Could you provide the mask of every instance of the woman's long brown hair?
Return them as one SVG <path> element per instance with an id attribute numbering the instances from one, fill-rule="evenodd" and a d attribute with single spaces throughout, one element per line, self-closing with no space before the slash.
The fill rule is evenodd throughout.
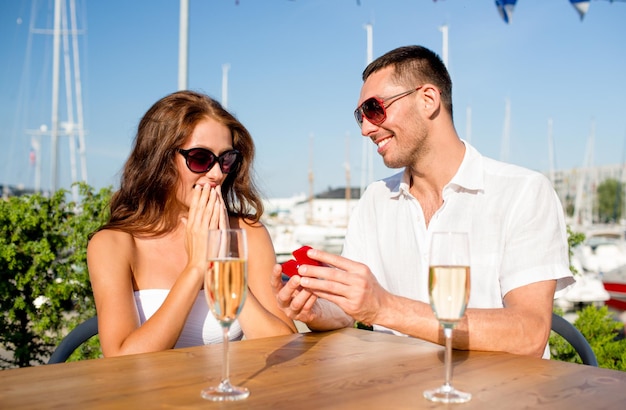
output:
<path id="1" fill-rule="evenodd" d="M 160 235 L 170 232 L 177 226 L 183 206 L 176 198 L 177 187 L 179 176 L 175 162 L 176 150 L 181 147 L 192 133 L 196 125 L 204 119 L 213 119 L 224 125 L 232 132 L 233 148 L 241 152 L 242 160 L 236 173 L 229 174 L 222 185 L 222 192 L 229 215 L 242 217 L 254 222 L 258 222 L 263 212 L 263 205 L 251 175 L 255 149 L 251 136 L 245 127 L 218 102 L 203 94 L 191 91 L 180 91 L 171 94 L 156 102 L 146 113 L 139 124 L 132 151 L 123 169 L 120 189 L 114 193 L 111 200 L 109 221 L 99 229 L 117 229 L 137 235 Z"/>

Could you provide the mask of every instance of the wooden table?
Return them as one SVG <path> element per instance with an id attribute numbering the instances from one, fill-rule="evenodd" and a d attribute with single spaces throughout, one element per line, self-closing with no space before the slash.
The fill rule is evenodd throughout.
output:
<path id="1" fill-rule="evenodd" d="M 499 408 L 566 409 L 620 409 L 626 406 L 626 373 L 580 365 L 499 353 L 454 351 L 453 385 L 474 395 L 469 403 L 448 406 L 427 401 L 422 396 L 423 390 L 441 385 L 443 378 L 443 347 L 424 342 L 416 339 L 354 329 L 344 329 L 339 331 L 323 333 L 308 333 L 231 343 L 231 381 L 250 388 L 251 396 L 242 402 L 214 403 L 200 398 L 200 389 L 218 382 L 221 374 L 222 344 L 137 355 L 0 371 L 0 409 L 96 408 L 135 409 L 175 408 L 234 409 L 246 408 L 259 409 L 407 409 L 434 408 L 485 409 Z"/>

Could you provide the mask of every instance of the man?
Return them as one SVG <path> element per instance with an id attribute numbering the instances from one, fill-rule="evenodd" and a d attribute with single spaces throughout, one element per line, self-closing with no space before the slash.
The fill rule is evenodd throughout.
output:
<path id="1" fill-rule="evenodd" d="M 371 139 L 388 168 L 404 168 L 401 172 L 369 186 L 351 217 L 342 256 L 311 249 L 308 256 L 326 264 L 320 267 L 305 265 L 283 286 L 280 280 L 280 265 L 274 268 L 273 287 L 280 307 L 291 318 L 305 322 L 313 330 L 329 330 L 353 325 L 355 321 L 373 325 L 376 331 L 385 329 L 437 343 L 444 343 L 443 333 L 428 302 L 428 246 L 431 233 L 437 231 L 463 231 L 469 233 L 471 254 L 471 290 L 468 309 L 454 332 L 453 348 L 550 357 L 547 348 L 555 291 L 561 291 L 574 282 L 569 269 L 567 236 L 562 207 L 549 181 L 539 173 L 483 157 L 471 146 L 459 138 L 453 124 L 451 81 L 445 66 L 435 53 L 419 45 L 394 49 L 376 60 L 365 69 L 359 103 L 355 115 L 363 136 Z"/>

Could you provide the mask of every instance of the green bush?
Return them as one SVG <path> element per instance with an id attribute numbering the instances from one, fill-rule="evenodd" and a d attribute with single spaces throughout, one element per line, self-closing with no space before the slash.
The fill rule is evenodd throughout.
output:
<path id="1" fill-rule="evenodd" d="M 107 188 L 95 193 L 87 184 L 79 184 L 79 191 L 82 198 L 81 203 L 67 202 L 68 191 L 60 190 L 49 197 L 39 194 L 28 195 L 0 200 L 0 312 L 0 347 L 9 352 L 8 357 L 0 357 L 0 368 L 19 367 L 43 364 L 63 337 L 80 322 L 96 314 L 86 263 L 86 250 L 88 235 L 100 226 L 107 217 L 111 189 Z M 99 356 L 99 348 L 94 346 L 96 339 L 78 352 L 81 358 Z"/>
<path id="2" fill-rule="evenodd" d="M 606 306 L 599 308 L 592 306 L 588 306 L 577 312 L 578 316 L 573 324 L 583 335 L 589 343 L 597 358 L 599 367 L 618 370 L 626 371 L 626 339 L 619 336 L 620 330 L 624 328 L 624 324 L 614 319 L 613 316 Z M 551 333 L 550 340 L 551 355 L 553 359 L 569 362 L 578 363 L 582 363 L 580 358 L 572 346 L 560 336 L 553 332 Z"/>

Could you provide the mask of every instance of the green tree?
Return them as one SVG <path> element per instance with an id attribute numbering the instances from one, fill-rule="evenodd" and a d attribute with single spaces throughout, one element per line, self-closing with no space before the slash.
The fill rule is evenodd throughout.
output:
<path id="1" fill-rule="evenodd" d="M 68 191 L 60 190 L 49 197 L 38 194 L 10 198 L 0 202 L 0 311 L 0 346 L 12 353 L 10 357 L 0 357 L 0 368 L 29 366 L 44 363 L 64 335 L 78 323 L 96 313 L 86 265 L 86 248 L 89 234 L 96 229 L 106 220 L 111 189 L 107 188 L 96 192 L 86 184 L 79 184 L 79 190 L 82 200 L 79 204 L 66 200 Z M 95 354 L 87 351 L 86 356 Z"/>
<path id="2" fill-rule="evenodd" d="M 616 222 L 620 220 L 622 216 L 622 212 L 624 201 L 624 190 L 622 184 L 618 181 L 614 179 L 608 179 L 597 186 L 597 203 L 598 217 L 600 221 L 605 223 L 612 222 Z"/>

